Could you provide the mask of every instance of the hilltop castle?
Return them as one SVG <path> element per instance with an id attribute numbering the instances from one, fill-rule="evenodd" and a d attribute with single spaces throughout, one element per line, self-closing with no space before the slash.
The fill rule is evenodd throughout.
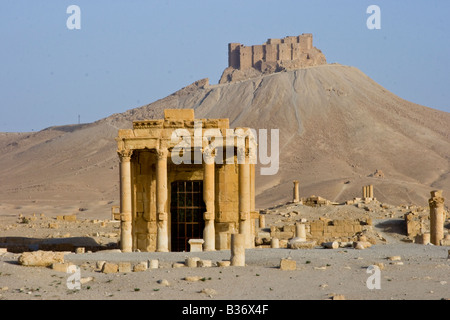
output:
<path id="1" fill-rule="evenodd" d="M 228 67 L 224 72 L 219 82 L 220 83 L 230 82 L 242 80 L 263 74 L 278 72 L 285 70 L 291 70 L 306 67 L 326 64 L 326 59 L 322 52 L 313 46 L 313 38 L 312 34 L 304 34 L 297 36 L 289 36 L 282 39 L 269 39 L 262 45 L 245 46 L 239 43 L 230 43 L 228 46 Z"/>

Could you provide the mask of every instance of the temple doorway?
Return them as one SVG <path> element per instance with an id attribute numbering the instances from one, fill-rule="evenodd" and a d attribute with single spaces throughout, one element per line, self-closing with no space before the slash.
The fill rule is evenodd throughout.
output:
<path id="1" fill-rule="evenodd" d="M 175 252 L 188 251 L 190 250 L 188 241 L 191 239 L 203 239 L 203 230 L 205 225 L 203 215 L 206 210 L 206 207 L 203 200 L 203 181 L 174 181 L 171 185 L 171 204 L 170 208 L 171 216 L 171 251 Z"/>

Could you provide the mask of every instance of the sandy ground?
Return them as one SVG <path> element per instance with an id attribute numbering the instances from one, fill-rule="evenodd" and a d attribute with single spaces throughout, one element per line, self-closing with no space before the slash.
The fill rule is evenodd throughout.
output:
<path id="1" fill-rule="evenodd" d="M 217 267 L 216 262 L 230 259 L 230 251 L 159 253 L 119 253 L 112 250 L 81 254 L 67 253 L 64 260 L 80 267 L 80 277 L 88 282 L 82 284 L 80 290 L 70 290 L 67 284 L 70 274 L 41 267 L 25 267 L 18 264 L 19 253 L 6 252 L 0 255 L 0 299 L 15 300 L 105 300 L 114 299 L 137 300 L 200 300 L 204 301 L 237 300 L 322 300 L 341 295 L 348 300 L 438 300 L 450 298 L 450 262 L 447 258 L 450 247 L 442 247 L 402 242 L 405 237 L 398 226 L 402 224 L 401 216 L 406 208 L 392 207 L 386 211 L 368 211 L 350 205 L 324 208 L 302 207 L 301 216 L 311 218 L 333 209 L 334 216 L 354 216 L 364 212 L 374 217 L 374 230 L 387 239 L 367 249 L 357 250 L 352 248 L 328 249 L 320 248 L 299 250 L 258 248 L 246 250 L 246 267 Z M 77 246 L 95 244 L 99 247 L 115 247 L 119 233 L 119 224 L 105 216 L 104 220 L 90 219 L 89 214 L 82 211 L 77 213 L 79 222 L 59 221 L 54 217 L 43 214 L 20 215 L 16 213 L 1 216 L 1 237 L 21 237 L 31 241 L 56 243 L 60 241 L 70 242 Z M 131 262 L 132 265 L 150 260 L 159 260 L 159 268 L 140 272 L 105 274 L 97 270 L 97 261 L 120 262 Z M 268 226 L 295 221 L 293 216 L 286 216 L 286 212 L 294 210 L 292 205 L 270 209 L 267 218 Z M 173 268 L 173 263 L 183 263 L 189 255 L 212 261 L 212 267 L 202 268 Z M 381 265 L 379 282 L 381 289 L 368 289 L 367 282 L 372 273 L 367 272 L 369 265 Z M 297 270 L 293 271 L 280 270 L 280 260 L 290 258 L 296 261 Z M 185 281 L 188 276 L 199 276 L 199 281 Z M 401 256 L 400 262 L 387 260 L 393 256 Z"/>

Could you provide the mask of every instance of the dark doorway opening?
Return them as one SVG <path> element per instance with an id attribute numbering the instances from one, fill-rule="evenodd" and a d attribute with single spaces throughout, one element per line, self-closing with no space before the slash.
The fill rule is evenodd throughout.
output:
<path id="1" fill-rule="evenodd" d="M 203 199 L 203 181 L 176 181 L 171 184 L 171 251 L 177 252 L 184 251 L 189 251 L 189 245 L 188 241 L 191 239 L 202 239 L 203 237 L 204 222 L 203 215 L 206 209 Z"/>

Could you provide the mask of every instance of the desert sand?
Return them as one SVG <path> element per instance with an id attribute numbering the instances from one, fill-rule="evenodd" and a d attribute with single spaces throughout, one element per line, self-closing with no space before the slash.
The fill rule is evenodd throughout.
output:
<path id="1" fill-rule="evenodd" d="M 376 234 L 379 240 L 370 248 L 359 250 L 349 247 L 334 249 L 325 249 L 319 245 L 312 249 L 264 248 L 246 249 L 246 267 L 218 267 L 217 262 L 230 259 L 230 250 L 206 252 L 147 253 L 143 252 L 121 253 L 115 250 L 119 233 L 119 222 L 111 220 L 109 216 L 99 217 L 84 211 L 77 214 L 78 222 L 64 221 L 42 214 L 2 217 L 2 236 L 21 244 L 19 237 L 32 245 L 50 243 L 69 243 L 75 247 L 86 247 L 94 251 L 78 254 L 67 252 L 64 257 L 64 261 L 80 267 L 80 275 L 84 282 L 79 290 L 68 289 L 67 282 L 70 274 L 53 270 L 49 267 L 27 267 L 17 264 L 21 253 L 6 252 L 0 255 L 0 299 L 17 300 L 89 300 L 96 299 L 145 300 L 205 300 L 209 301 L 248 300 L 272 301 L 279 300 L 327 300 L 335 298 L 350 300 L 438 300 L 450 298 L 450 261 L 448 257 L 449 247 L 425 245 L 406 242 L 403 214 L 406 208 L 393 206 L 383 212 L 378 204 L 372 206 L 381 209 L 368 211 L 351 205 L 314 208 L 301 205 L 295 207 L 296 216 L 287 214 L 292 211 L 292 203 L 267 210 L 266 217 L 267 227 L 295 222 L 301 219 L 314 219 L 327 213 L 334 217 L 372 217 L 373 221 L 372 234 Z M 128 262 L 132 265 L 159 259 L 159 268 L 137 272 L 105 274 L 98 267 L 97 262 L 104 261 L 115 263 Z M 211 260 L 213 266 L 200 268 L 174 267 L 174 264 L 184 264 L 186 257 L 197 257 L 203 260 Z M 380 266 L 380 289 L 368 289 L 367 282 L 371 274 L 366 269 L 372 265 Z M 296 270 L 290 271 L 280 270 L 280 261 L 287 258 L 296 261 Z M 197 277 L 196 281 L 187 281 L 185 277 Z M 8 251 L 16 251 L 12 244 Z M 389 260 L 396 255 L 399 260 Z"/>

